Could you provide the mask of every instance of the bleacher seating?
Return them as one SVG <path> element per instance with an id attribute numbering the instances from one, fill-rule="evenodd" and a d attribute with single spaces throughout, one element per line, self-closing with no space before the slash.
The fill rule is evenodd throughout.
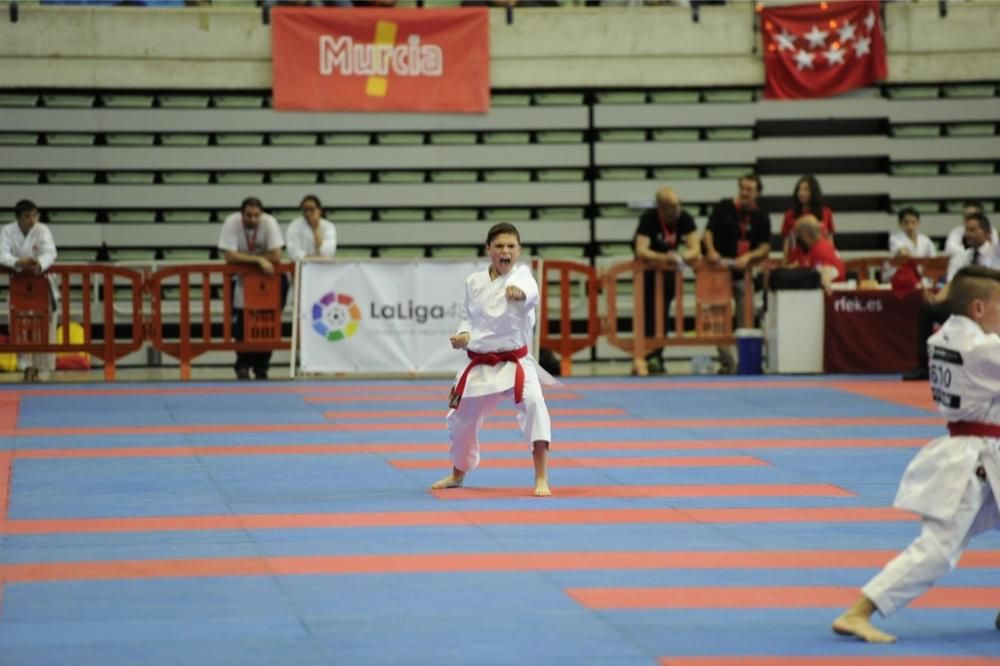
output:
<path id="1" fill-rule="evenodd" d="M 5 202 L 27 197 L 38 201 L 65 250 L 93 251 L 103 244 L 121 253 L 155 250 L 207 252 L 216 243 L 218 224 L 247 195 L 257 195 L 285 223 L 305 193 L 320 195 L 339 230 L 341 253 L 442 256 L 480 246 L 484 222 L 506 220 L 524 224 L 525 241 L 545 255 L 583 258 L 595 250 L 610 257 L 627 256 L 638 212 L 661 184 L 672 184 L 702 227 L 713 203 L 735 193 L 735 177 L 750 170 L 763 176 L 765 207 L 772 212 L 775 232 L 799 174 L 816 173 L 836 214 L 838 246 L 853 251 L 882 251 L 899 207 L 912 204 L 924 213 L 922 231 L 940 240 L 957 221 L 954 211 L 967 199 L 981 199 L 994 211 L 1000 189 L 997 85 L 891 86 L 836 99 L 795 102 L 758 101 L 753 89 L 497 92 L 491 113 L 483 115 L 276 113 L 265 94 L 144 93 L 113 91 L 77 94 L 37 92 L 2 93 L 0 192 Z"/>

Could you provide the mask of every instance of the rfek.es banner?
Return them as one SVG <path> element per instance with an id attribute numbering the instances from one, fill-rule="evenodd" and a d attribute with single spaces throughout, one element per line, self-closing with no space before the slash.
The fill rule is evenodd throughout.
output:
<path id="1" fill-rule="evenodd" d="M 279 110 L 456 112 L 483 113 L 489 111 L 489 34 L 488 11 L 484 8 L 441 9 L 315 8 L 278 7 L 272 11 L 272 58 L 274 107 Z"/>
<path id="2" fill-rule="evenodd" d="M 464 353 L 451 347 L 449 337 L 455 334 L 460 323 L 466 277 L 474 271 L 484 269 L 484 263 L 471 262 L 440 262 L 372 263 L 360 262 L 316 263 L 304 262 L 300 267 L 299 336 L 301 368 L 306 373 L 356 372 L 429 373 L 456 372 L 468 362 Z"/>

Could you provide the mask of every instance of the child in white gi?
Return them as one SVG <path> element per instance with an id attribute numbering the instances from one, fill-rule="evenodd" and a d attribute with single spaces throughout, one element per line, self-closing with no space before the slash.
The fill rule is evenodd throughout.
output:
<path id="1" fill-rule="evenodd" d="M 466 349 L 471 362 L 457 377 L 450 396 L 450 409 L 446 418 L 449 432 L 452 473 L 433 484 L 432 489 L 454 488 L 462 485 L 465 475 L 479 464 L 480 448 L 478 434 L 484 420 L 505 396 L 514 399 L 520 432 L 531 443 L 535 474 L 535 496 L 549 496 L 547 457 L 551 434 L 551 423 L 541 390 L 540 378 L 547 383 L 556 383 L 528 352 L 535 322 L 535 309 L 539 300 L 539 288 L 528 267 L 517 264 L 521 249 L 519 233 L 513 225 L 500 222 L 488 231 L 486 248 L 491 262 L 488 270 L 474 273 L 467 278 L 462 322 L 450 342 L 454 349 Z"/>
<path id="2" fill-rule="evenodd" d="M 4 266 L 15 271 L 39 275 L 45 273 L 57 259 L 57 250 L 51 233 L 47 226 L 39 222 L 39 213 L 35 204 L 29 200 L 20 200 L 15 205 L 15 221 L 0 228 L 0 266 Z M 18 367 L 24 371 L 24 383 L 33 383 L 41 380 L 41 373 L 47 374 L 55 369 L 55 355 L 50 353 L 42 352 L 18 354 Z M 58 291 L 53 286 L 53 277 L 49 277 L 52 310 L 49 319 L 48 342 L 55 338 Z"/>
<path id="3" fill-rule="evenodd" d="M 861 597 L 832 623 L 837 634 L 852 635 L 869 642 L 890 643 L 897 638 L 874 627 L 869 619 L 876 609 L 885 617 L 902 608 L 930 588 L 936 580 L 954 568 L 972 536 L 1000 526 L 1000 319 L 1000 271 L 978 266 L 961 269 L 948 286 L 948 302 L 953 313 L 940 330 L 928 339 L 931 390 L 942 414 L 947 417 L 950 436 L 941 437 L 925 445 L 907 467 L 893 505 L 922 515 L 922 533 L 863 588 Z"/>

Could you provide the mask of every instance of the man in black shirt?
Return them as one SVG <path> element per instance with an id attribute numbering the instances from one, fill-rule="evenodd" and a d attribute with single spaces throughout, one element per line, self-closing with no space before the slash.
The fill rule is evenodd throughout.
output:
<path id="1" fill-rule="evenodd" d="M 746 174 L 739 179 L 739 192 L 737 197 L 723 199 L 714 207 L 704 234 L 705 251 L 708 262 L 716 264 L 731 261 L 733 270 L 735 309 L 738 322 L 742 323 L 743 297 L 743 270 L 754 264 L 767 259 L 770 251 L 771 226 L 769 216 L 756 206 L 761 190 L 760 178 L 754 174 Z M 719 347 L 721 373 L 730 374 L 735 371 L 735 364 L 730 350 Z"/>
<path id="2" fill-rule="evenodd" d="M 675 269 L 701 256 L 694 218 L 683 209 L 676 193 L 668 187 L 664 187 L 656 192 L 656 207 L 641 214 L 634 238 L 634 253 L 637 260 L 642 261 L 649 269 Z M 644 274 L 644 292 L 645 336 L 650 337 L 656 336 L 655 295 L 656 274 L 655 270 L 647 270 Z M 669 270 L 664 273 L 662 330 L 664 335 L 671 330 L 669 311 L 675 289 L 675 271 Z M 662 348 L 658 348 L 647 354 L 647 371 L 656 374 L 664 372 Z"/>

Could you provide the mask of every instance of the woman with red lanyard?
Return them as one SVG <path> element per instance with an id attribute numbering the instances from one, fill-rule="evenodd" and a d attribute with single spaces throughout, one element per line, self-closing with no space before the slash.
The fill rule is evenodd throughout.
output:
<path id="1" fill-rule="evenodd" d="M 797 181 L 793 195 L 793 202 L 791 207 L 785 211 L 781 232 L 783 239 L 783 254 L 785 262 L 789 261 L 792 250 L 796 246 L 795 229 L 796 221 L 804 215 L 814 215 L 820 223 L 824 238 L 831 240 L 834 232 L 834 226 L 832 210 L 824 204 L 822 190 L 814 175 L 804 175 Z"/>

